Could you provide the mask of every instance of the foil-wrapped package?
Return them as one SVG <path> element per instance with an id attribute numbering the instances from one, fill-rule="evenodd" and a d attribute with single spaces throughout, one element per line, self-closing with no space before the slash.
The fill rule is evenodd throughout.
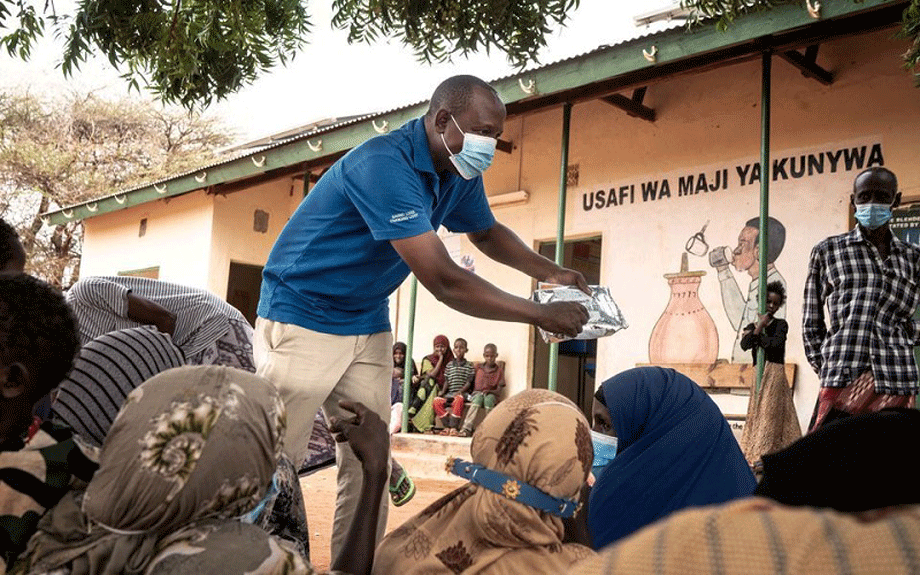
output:
<path id="1" fill-rule="evenodd" d="M 542 303 L 547 303 L 559 301 L 574 301 L 585 306 L 589 314 L 589 318 L 582 331 L 578 336 L 572 338 L 559 334 L 551 334 L 540 328 L 541 337 L 548 343 L 559 342 L 574 339 L 582 340 L 593 339 L 610 335 L 629 326 L 619 307 L 610 295 L 609 288 L 605 286 L 588 286 L 591 291 L 590 296 L 574 286 L 563 286 L 541 283 L 533 295 L 533 300 Z"/>

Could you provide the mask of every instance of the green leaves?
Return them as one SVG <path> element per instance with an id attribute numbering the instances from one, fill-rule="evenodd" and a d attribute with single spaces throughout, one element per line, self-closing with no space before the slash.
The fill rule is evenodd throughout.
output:
<path id="1" fill-rule="evenodd" d="M 767 10 L 782 4 L 796 3 L 804 5 L 801 0 L 681 0 L 680 4 L 682 8 L 693 10 L 687 21 L 688 28 L 706 21 L 714 21 L 718 30 L 725 31 L 737 17 L 745 13 Z"/>
<path id="2" fill-rule="evenodd" d="M 10 56 L 26 59 L 30 56 L 33 43 L 36 39 L 43 35 L 45 22 L 43 15 L 37 14 L 34 6 L 26 4 L 25 0 L 0 0 L 0 31 L 5 29 L 12 28 L 10 33 L 0 36 L 0 46 L 6 49 Z M 18 25 L 10 26 L 8 20 L 15 15 Z"/>
<path id="3" fill-rule="evenodd" d="M 83 0 L 68 32 L 63 64 L 65 74 L 80 65 L 91 49 L 101 51 L 117 69 L 124 70 L 124 77 L 135 86 L 143 84 L 165 102 L 181 104 L 187 108 L 206 106 L 250 83 L 263 71 L 292 57 L 303 45 L 310 26 L 306 9 L 302 0 L 180 0 L 169 1 L 147 0 Z"/>
<path id="4" fill-rule="evenodd" d="M 917 87 L 920 87 L 920 0 L 912 0 L 909 6 L 905 9 L 902 19 L 902 28 L 897 37 L 908 39 L 910 41 L 910 45 L 907 51 L 904 55 L 905 62 L 904 66 L 909 72 L 913 73 Z"/>
<path id="5" fill-rule="evenodd" d="M 0 0 L 0 30 L 12 30 L 0 39 L 0 44 L 12 55 L 27 59 L 34 41 L 44 33 L 47 22 L 64 42 L 62 69 L 65 75 L 73 74 L 92 53 L 104 55 L 132 88 L 147 87 L 164 102 L 180 104 L 189 109 L 204 107 L 253 82 L 263 72 L 289 60 L 304 46 L 310 27 L 305 0 L 80 0 L 73 16 L 57 15 L 48 0 L 42 10 L 38 10 L 27 0 Z M 578 6 L 578 0 L 333 0 L 333 25 L 348 32 L 349 41 L 370 43 L 380 38 L 395 38 L 412 49 L 420 60 L 428 63 L 449 60 L 452 55 L 497 49 L 506 53 L 510 62 L 519 67 L 537 61 L 537 56 L 553 26 L 565 24 L 569 12 Z"/>
<path id="6" fill-rule="evenodd" d="M 333 26 L 348 31 L 348 41 L 370 43 L 380 38 L 394 38 L 413 50 L 419 60 L 427 63 L 447 61 L 455 54 L 466 54 L 483 50 L 487 53 L 494 48 L 504 51 L 510 63 L 520 68 L 531 62 L 537 62 L 538 51 L 546 45 L 546 38 L 553 24 L 563 25 L 567 19 L 568 13 L 578 5 L 578 0 L 333 0 Z"/>

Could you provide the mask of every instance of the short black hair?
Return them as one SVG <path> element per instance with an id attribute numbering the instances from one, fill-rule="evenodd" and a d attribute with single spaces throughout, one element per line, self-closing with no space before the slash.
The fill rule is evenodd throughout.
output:
<path id="1" fill-rule="evenodd" d="M 890 170 L 884 167 L 877 166 L 868 168 L 859 173 L 854 179 L 853 186 L 854 192 L 855 194 L 857 182 L 865 176 L 870 176 L 881 179 L 890 180 L 896 193 L 898 190 L 898 183 L 896 175 Z"/>
<path id="2" fill-rule="evenodd" d="M 431 98 L 428 111 L 429 116 L 435 113 L 444 106 L 452 114 L 459 114 L 468 108 L 475 90 L 482 89 L 491 93 L 500 101 L 497 91 L 491 85 L 477 77 L 470 75 L 457 75 L 444 80 L 435 90 Z"/>
<path id="3" fill-rule="evenodd" d="M 786 290 L 783 284 L 779 281 L 774 281 L 767 284 L 766 289 L 767 293 L 774 293 L 780 296 L 780 305 L 784 304 L 786 300 Z"/>
<path id="4" fill-rule="evenodd" d="M 467 340 L 461 337 L 459 337 L 455 339 L 454 344 L 455 346 L 457 343 L 462 341 L 465 347 L 466 346 L 468 349 L 468 344 Z"/>
<path id="5" fill-rule="evenodd" d="M 62 293 L 50 285 L 28 274 L 0 274 L 0 362 L 7 365 L 20 361 L 29 368 L 32 388 L 27 391 L 32 399 L 37 400 L 49 392 L 68 375 L 79 346 L 77 322 Z"/>
<path id="6" fill-rule="evenodd" d="M 766 263 L 774 263 L 781 253 L 785 243 L 786 235 L 786 230 L 783 224 L 773 217 L 768 217 L 768 242 Z M 754 228 L 758 230 L 758 235 L 757 239 L 759 239 L 760 227 L 760 217 L 751 219 L 746 222 L 745 226 Z"/>
<path id="7" fill-rule="evenodd" d="M 18 234 L 14 228 L 8 223 L 4 219 L 0 218 L 0 270 L 4 269 L 9 261 L 22 261 L 24 264 L 25 255 Z"/>

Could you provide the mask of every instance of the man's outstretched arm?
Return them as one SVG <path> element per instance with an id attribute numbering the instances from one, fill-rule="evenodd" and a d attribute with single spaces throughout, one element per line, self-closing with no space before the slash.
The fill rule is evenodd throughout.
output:
<path id="1" fill-rule="evenodd" d="M 534 251 L 528 246 L 511 230 L 497 221 L 492 227 L 482 232 L 471 233 L 467 236 L 477 248 L 493 260 L 518 270 L 537 280 L 562 285 L 574 285 L 589 294 L 587 283 L 582 274 L 576 271 L 560 267 L 554 262 Z"/>
<path id="2" fill-rule="evenodd" d="M 528 323 L 541 327 L 549 332 L 576 336 L 589 317 L 583 305 L 571 302 L 555 302 L 548 304 L 541 304 L 506 293 L 478 276 L 458 266 L 451 258 L 439 237 L 432 230 L 417 236 L 391 241 L 392 245 L 419 280 L 439 301 L 458 311 L 472 316 L 495 320 Z M 547 266 L 529 258 L 527 262 L 512 266 L 530 275 L 531 271 L 541 280 L 578 285 L 577 277 L 584 286 L 584 278 L 577 272 L 560 268 L 527 248 L 530 253 L 552 265 Z M 495 246 L 488 242 L 491 251 Z M 505 259 L 496 259 L 505 264 Z"/>

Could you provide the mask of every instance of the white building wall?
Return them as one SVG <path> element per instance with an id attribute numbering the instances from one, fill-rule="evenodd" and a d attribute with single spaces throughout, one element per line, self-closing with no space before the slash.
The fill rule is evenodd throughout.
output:
<path id="1" fill-rule="evenodd" d="M 213 213 L 213 200 L 203 190 L 180 196 L 148 203 L 84 220 L 85 231 L 81 265 L 81 276 L 102 275 L 115 275 L 120 272 L 159 266 L 159 279 L 204 288 L 209 288 L 211 244 Z M 145 235 L 139 236 L 140 221 L 147 218 Z"/>
<path id="2" fill-rule="evenodd" d="M 598 342 L 597 381 L 649 360 L 648 344 L 652 329 L 669 301 L 669 288 L 663 274 L 677 272 L 685 242 L 707 222 L 706 239 L 711 247 L 734 246 L 745 221 L 758 215 L 759 183 L 742 182 L 738 172 L 758 160 L 760 143 L 760 61 L 751 61 L 704 73 L 681 75 L 648 87 L 645 103 L 659 114 L 655 124 L 633 118 L 601 101 L 577 103 L 573 109 L 569 163 L 579 165 L 579 183 L 568 190 L 566 239 L 602 236 L 601 283 L 609 285 L 630 324 L 628 329 Z M 806 78 L 779 57 L 773 60 L 772 157 L 777 159 L 874 146 L 882 152 L 885 165 L 897 173 L 904 197 L 920 199 L 920 93 L 899 65 L 904 43 L 890 41 L 890 30 L 821 45 L 818 63 L 836 74 L 835 83 L 828 87 Z M 261 265 L 286 220 L 299 203 L 303 183 L 284 179 L 214 198 L 201 191 L 87 220 L 82 274 L 91 276 L 160 265 L 160 278 L 205 287 L 224 297 L 230 260 Z M 770 213 L 786 226 L 787 241 L 776 265 L 788 284 L 787 318 L 790 327 L 786 361 L 799 365 L 795 397 L 801 422 L 808 421 L 819 382 L 805 361 L 801 337 L 802 293 L 810 247 L 823 238 L 849 228 L 848 198 L 857 167 L 843 168 L 843 158 L 833 174 L 827 161 L 824 173 L 777 180 L 771 184 Z M 494 165 L 485 176 L 489 196 L 524 190 L 530 194 L 527 203 L 493 208 L 496 216 L 531 246 L 555 238 L 561 131 L 561 107 L 509 119 L 503 137 L 515 143 L 510 155 L 498 151 Z M 435 334 L 467 338 L 472 359 L 480 359 L 484 343 L 495 342 L 506 365 L 510 393 L 530 386 L 534 330 L 528 326 L 470 318 L 446 308 L 419 286 L 415 330 L 415 360 L 429 353 Z M 529 297 L 533 280 L 487 259 L 462 236 L 445 236 L 445 243 L 455 258 L 471 257 L 476 273 L 514 295 Z M 735 334 L 723 308 L 719 282 L 706 257 L 689 256 L 690 270 L 705 271 L 698 294 L 719 330 L 719 360 L 730 361 Z M 405 283 L 390 301 L 396 339 L 407 339 L 410 284 Z M 687 176 L 712 178 L 723 169 L 728 183 L 716 191 L 680 196 L 678 182 Z M 668 180 L 672 196 L 643 202 L 641 184 Z M 727 413 L 745 413 L 745 396 L 719 395 L 716 399 Z M 269 230 L 263 234 L 252 230 L 254 209 L 269 211 Z M 733 270 L 733 276 L 745 294 L 751 276 Z M 140 218 L 148 217 L 147 235 L 136 237 Z M 616 205 L 608 201 L 613 189 Z"/>
<path id="3" fill-rule="evenodd" d="M 609 285 L 630 324 L 629 329 L 599 341 L 597 382 L 649 359 L 648 345 L 652 329 L 668 303 L 670 291 L 663 274 L 677 272 L 686 241 L 709 221 L 705 236 L 710 246 L 734 246 L 745 222 L 759 214 L 759 182 L 742 181 L 737 169 L 758 161 L 760 145 L 760 60 L 698 74 L 680 76 L 649 87 L 645 103 L 659 114 L 656 123 L 641 121 L 599 100 L 575 105 L 572 116 L 569 164 L 579 164 L 579 183 L 568 190 L 566 239 L 603 236 L 602 283 Z M 865 165 L 873 145 L 882 152 L 885 165 L 897 173 L 905 197 L 920 197 L 920 149 L 915 142 L 920 129 L 920 94 L 899 64 L 904 43 L 892 42 L 888 31 L 822 45 L 818 63 L 835 73 L 836 81 L 828 87 L 806 78 L 779 57 L 773 60 L 772 159 L 820 153 L 867 146 Z M 786 226 L 787 239 L 776 266 L 788 285 L 787 319 L 790 327 L 786 361 L 799 364 L 795 397 L 802 424 L 808 423 L 819 383 L 805 359 L 801 335 L 801 306 L 807 262 L 812 246 L 825 237 L 849 229 L 848 200 L 857 166 L 845 170 L 843 153 L 834 174 L 825 156 L 825 173 L 792 178 L 785 163 L 787 176 L 771 183 L 770 213 Z M 489 195 L 522 189 L 531 193 L 525 205 L 494 209 L 496 216 L 532 245 L 555 237 L 561 131 L 561 107 L 509 120 L 505 135 L 517 145 L 512 155 L 497 154 L 495 165 L 485 176 Z M 494 341 L 508 364 L 510 392 L 529 386 L 533 330 L 524 326 L 468 318 L 447 309 L 420 288 L 416 329 L 416 360 L 429 352 L 433 335 L 463 336 L 470 341 L 471 357 L 479 358 L 485 341 Z M 730 361 L 735 334 L 723 308 L 720 284 L 707 257 L 689 256 L 690 269 L 705 271 L 698 294 L 719 330 L 719 359 Z M 532 281 L 477 254 L 464 238 L 460 249 L 475 256 L 476 272 L 515 295 L 528 296 Z M 711 184 L 717 169 L 729 175 L 725 189 L 679 197 L 677 183 L 681 177 L 705 173 Z M 668 179 L 671 198 L 642 201 L 641 183 Z M 747 396 L 716 395 L 725 413 L 745 413 Z M 607 206 L 608 191 L 635 185 L 634 200 Z M 604 207 L 585 209 L 584 201 L 603 190 Z M 733 270 L 735 279 L 745 296 L 751 276 Z M 396 336 L 405 338 L 407 314 L 401 314 Z M 406 306 L 408 289 L 401 289 L 401 305 Z"/>
<path id="4" fill-rule="evenodd" d="M 213 249 L 211 255 L 209 288 L 216 293 L 226 297 L 229 270 L 231 262 L 263 266 L 277 237 L 303 196 L 302 180 L 293 180 L 288 177 L 264 183 L 244 191 L 216 196 L 214 200 L 213 233 Z M 254 219 L 257 209 L 268 213 L 268 227 L 265 232 L 255 231 Z"/>

